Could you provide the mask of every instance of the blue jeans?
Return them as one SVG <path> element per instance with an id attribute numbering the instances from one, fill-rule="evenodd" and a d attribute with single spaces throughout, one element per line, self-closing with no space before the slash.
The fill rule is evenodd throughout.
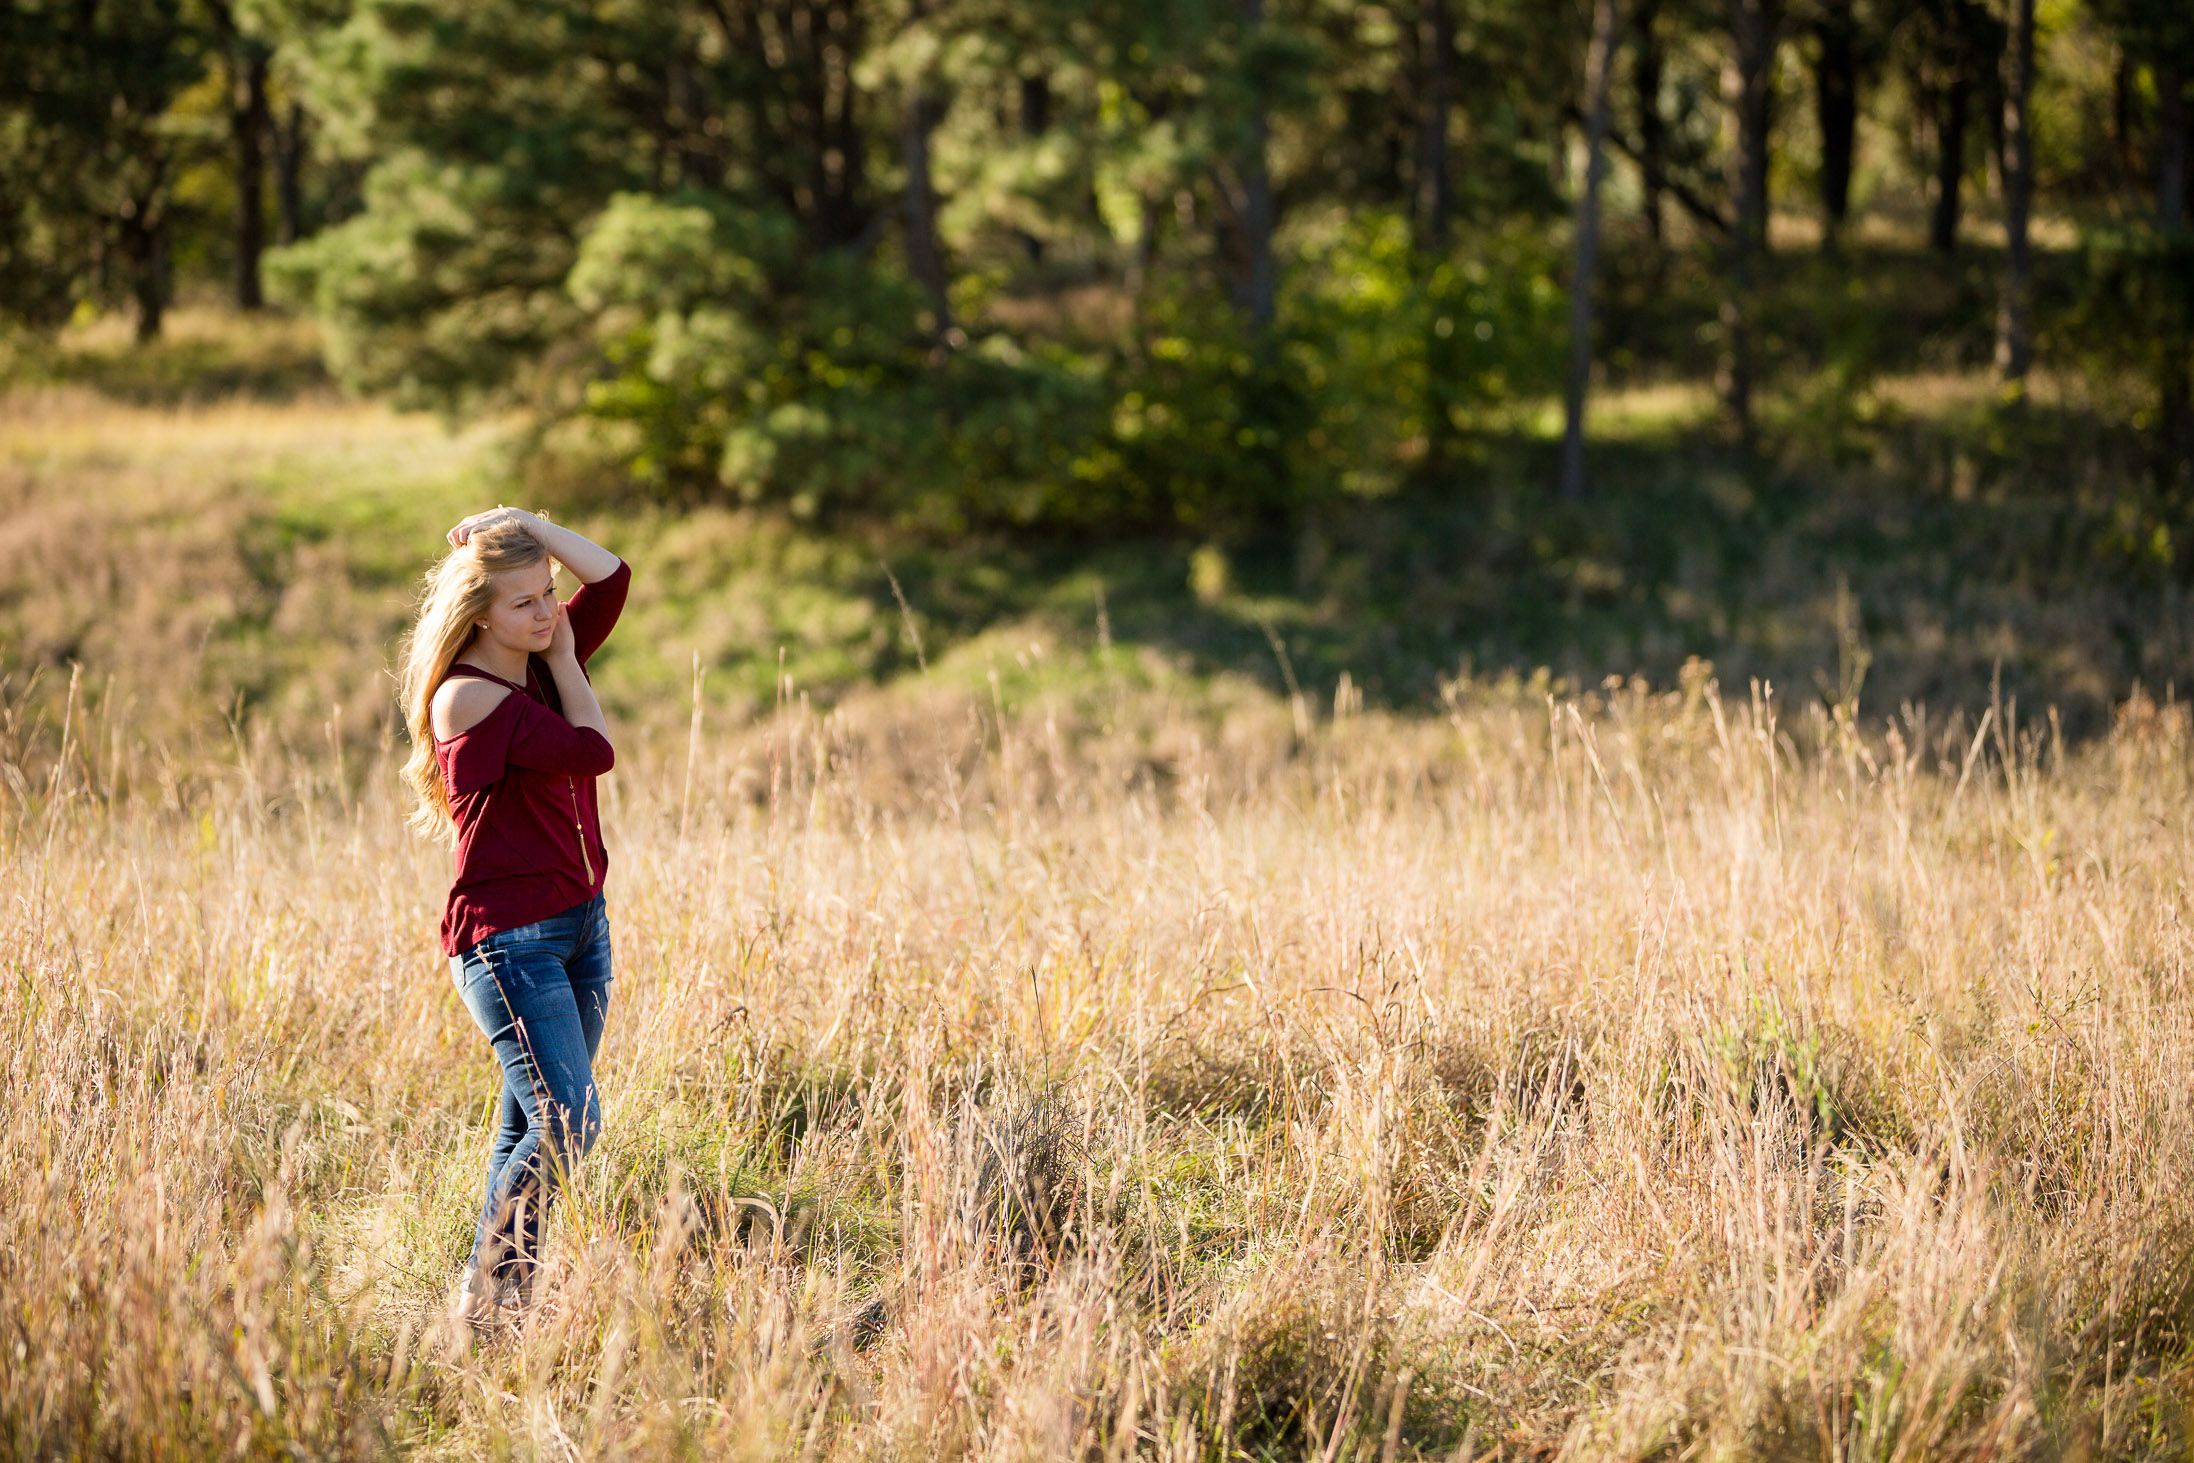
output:
<path id="1" fill-rule="evenodd" d="M 539 922 L 491 935 L 450 961 L 453 980 L 472 1017 L 491 1042 L 503 1073 L 500 1125 L 491 1149 L 472 1257 L 483 1273 L 527 1289 L 540 1253 L 544 1213 L 554 1189 L 591 1146 L 601 1129 L 601 1105 L 591 1069 L 605 1022 L 611 979 L 611 951 L 605 901 L 600 896 Z"/>

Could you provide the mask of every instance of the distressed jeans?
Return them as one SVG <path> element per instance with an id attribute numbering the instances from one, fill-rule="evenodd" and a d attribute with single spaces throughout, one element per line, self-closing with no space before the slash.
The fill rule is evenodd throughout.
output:
<path id="1" fill-rule="evenodd" d="M 611 950 L 605 902 L 599 893 L 587 902 L 529 925 L 494 934 L 450 960 L 453 982 L 472 1017 L 491 1043 L 503 1074 L 499 1124 L 488 1159 L 484 1197 L 472 1257 L 483 1274 L 525 1292 L 540 1255 L 545 1211 L 554 1190 L 599 1136 L 602 1110 L 592 1068 L 606 1018 L 611 980 Z"/>

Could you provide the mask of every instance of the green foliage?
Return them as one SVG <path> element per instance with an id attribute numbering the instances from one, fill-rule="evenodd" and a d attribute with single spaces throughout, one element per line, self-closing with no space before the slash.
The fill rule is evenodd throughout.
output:
<path id="1" fill-rule="evenodd" d="M 1221 280 L 1237 300 L 1255 221 L 1239 212 L 1255 168 L 1245 155 L 1270 126 L 1307 134 L 1334 85 L 1368 97 L 1402 57 L 1399 34 L 1302 4 L 1254 21 L 1232 4 L 995 12 L 971 1 L 912 16 L 848 0 L 841 46 L 741 49 L 779 24 L 768 6 L 649 9 L 367 0 L 321 53 L 347 88 L 372 160 L 361 214 L 273 261 L 278 280 L 330 325 L 330 364 L 350 386 L 458 411 L 519 400 L 655 497 L 786 504 L 801 518 L 865 513 L 940 534 L 982 525 L 1245 535 L 1285 525 L 1325 496 L 1392 491 L 1460 421 L 1547 378 L 1526 342 L 1545 341 L 1551 260 L 1527 230 L 1494 230 L 1495 247 L 1451 262 L 1419 257 L 1396 208 L 1343 213 L 1331 243 L 1313 226 L 1269 327 L 1222 303 Z M 1080 335 L 977 320 L 947 331 L 910 263 L 917 230 L 933 227 L 970 254 L 1089 237 L 1155 262 L 1158 202 L 1200 198 L 1215 220 L 1210 252 L 1189 240 L 1132 302 L 1132 329 Z M 887 154 L 885 122 L 916 86 L 950 97 L 931 167 L 942 178 L 973 181 L 955 137 L 997 144 L 1001 129 L 979 116 L 983 89 L 1041 83 L 1040 101 L 1089 124 L 1053 129 L 1023 94 L 1026 167 L 987 175 L 1016 231 L 985 230 L 982 212 L 926 221 L 887 205 L 888 169 L 931 143 L 926 124 Z M 954 294 L 979 315 L 999 266 L 969 258 Z M 852 89 L 835 111 L 812 100 L 842 83 Z M 1321 187 L 1362 188 L 1309 170 Z"/>
<path id="2" fill-rule="evenodd" d="M 53 0 L 9 0 L 0 6 L 0 176 L 0 313 L 38 325 L 56 324 L 99 290 L 101 260 L 118 255 L 156 317 L 166 289 L 166 228 L 179 161 L 192 140 L 187 121 L 172 114 L 179 98 L 205 75 L 217 30 L 216 17 L 198 0 L 96 0 L 86 5 Z"/>
<path id="3" fill-rule="evenodd" d="M 738 211 L 699 193 L 666 200 L 628 193 L 615 199 L 586 236 L 570 279 L 571 295 L 589 317 L 608 370 L 585 387 L 584 411 L 628 431 L 630 469 L 641 482 L 669 491 L 712 480 L 744 502 L 784 501 L 801 517 L 846 507 L 885 511 L 932 528 L 955 528 L 972 519 L 1029 522 L 1048 516 L 1065 436 L 1089 414 L 1090 392 L 1065 367 L 999 338 L 935 359 L 916 324 L 920 301 L 909 281 L 846 253 L 805 256 L 788 217 Z"/>
<path id="4" fill-rule="evenodd" d="M 779 506 L 803 524 L 879 523 L 937 538 L 999 528 L 1036 536 L 1150 536 L 1264 552 L 1376 499 L 1452 497 L 1538 566 L 1589 558 L 1536 497 L 1530 452 L 1559 386 L 1581 44 L 1571 14 L 1514 0 L 1369 8 L 1333 0 L 708 0 L 0 0 L 0 43 L 27 63 L 0 76 L 0 316 L 49 330 L 86 304 L 134 293 L 150 329 L 177 269 L 202 276 L 243 254 L 214 235 L 247 192 L 221 139 L 270 95 L 309 108 L 321 174 L 313 209 L 284 192 L 284 220 L 327 218 L 330 227 L 269 257 L 279 297 L 323 323 L 329 371 L 347 388 L 457 415 L 516 409 L 543 469 L 666 505 Z M 1731 38 L 1711 6 L 1643 6 L 1619 60 L 1596 363 L 1616 385 L 1707 379 L 1730 350 L 1718 217 L 1728 212 L 1720 74 Z M 1745 337 L 1769 449 L 1856 469 L 1877 454 L 1887 377 L 1986 367 L 2001 267 L 1944 213 L 1934 251 L 1853 229 L 1818 258 L 1778 243 L 1758 260 Z M 2122 493 L 2108 555 L 2178 572 L 2193 510 L 2186 356 L 2164 256 L 2088 229 L 2083 250 L 2038 249 L 2033 330 L 2044 369 L 2077 361 L 2113 420 L 2149 434 L 2148 487 Z M 2097 0 L 2044 13 L 2044 208 L 2169 214 L 2161 176 L 2190 58 L 2185 18 L 2158 0 Z M 1928 184 L 1979 183 L 2001 26 L 1972 0 L 1899 8 L 1861 0 L 1847 14 L 1871 136 L 1909 140 L 1860 167 L 1860 207 L 1910 234 Z M 1817 145 L 1800 108 L 1777 108 L 1779 233 Z M 271 58 L 270 92 L 244 108 L 236 62 Z M 1823 18 L 1790 11 L 1785 46 L 1805 47 Z M 1967 143 L 1943 173 L 1941 132 L 1961 116 Z M 1638 227 L 1650 145 L 1656 226 Z M 1692 237 L 1660 227 L 1681 204 Z"/>
<path id="5" fill-rule="evenodd" d="M 2194 505 L 2194 231 L 2116 228 L 2093 231 L 2085 242 L 2081 292 L 2062 329 L 2062 349 L 2080 359 L 2098 382 L 2134 398 L 2130 421 L 2152 441 L 2149 490 L 2124 492 L 2101 547 L 2114 559 L 2147 572 L 2186 571 L 2194 556 L 2186 525 Z"/>
<path id="6" fill-rule="evenodd" d="M 1475 253 L 1425 271 L 1392 213 L 1352 222 L 1304 267 L 1272 333 L 1247 332 L 1228 308 L 1189 290 L 1160 293 L 1146 309 L 1142 347 L 1117 353 L 1028 348 L 997 332 L 958 352 L 933 352 L 915 325 L 920 301 L 905 280 L 841 256 L 801 259 L 789 220 L 737 212 L 701 196 L 620 195 L 588 232 L 569 280 L 572 298 L 589 313 L 609 371 L 587 384 L 583 411 L 616 429 L 631 472 L 661 492 L 712 480 L 744 502 L 786 501 L 803 517 L 844 507 L 882 512 L 929 531 L 998 524 L 1177 530 L 1225 537 L 1268 527 L 1327 497 L 1391 494 L 1424 456 L 1433 402 L 1445 405 L 1450 433 L 1551 381 L 1560 297 L 1548 252 L 1522 231 L 1490 239 Z"/>
<path id="7" fill-rule="evenodd" d="M 495 397 L 547 388 L 543 359 L 576 334 L 583 319 L 564 289 L 583 227 L 618 189 L 640 181 L 645 160 L 630 155 L 609 96 L 617 73 L 664 40 L 643 12 L 613 20 L 582 5 L 457 4 L 450 0 L 384 0 L 359 6 L 333 50 L 360 103 L 378 157 L 366 178 L 360 215 L 269 261 L 278 282 L 294 298 L 309 302 L 329 327 L 331 365 L 348 384 L 415 403 L 461 408 Z"/>

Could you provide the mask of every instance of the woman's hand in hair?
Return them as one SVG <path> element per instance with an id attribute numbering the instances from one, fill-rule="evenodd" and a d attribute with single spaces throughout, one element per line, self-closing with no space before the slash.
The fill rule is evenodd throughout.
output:
<path id="1" fill-rule="evenodd" d="M 494 509 L 468 516 L 451 528 L 445 537 L 452 548 L 462 548 L 473 533 L 501 522 L 508 521 L 519 523 L 539 537 L 543 524 L 535 515 L 525 510 L 500 506 Z"/>
<path id="2" fill-rule="evenodd" d="M 453 548 L 461 547 L 472 534 L 487 526 L 508 520 L 519 523 L 542 544 L 546 552 L 583 584 L 593 584 L 615 573 L 621 565 L 620 556 L 567 529 L 522 509 L 499 507 L 487 512 L 471 515 L 449 530 L 447 538 Z"/>
<path id="3" fill-rule="evenodd" d="M 569 609 L 567 604 L 559 603 L 556 608 L 551 640 L 545 656 L 553 664 L 559 664 L 565 661 L 576 661 L 576 648 L 575 635 L 569 620 Z"/>

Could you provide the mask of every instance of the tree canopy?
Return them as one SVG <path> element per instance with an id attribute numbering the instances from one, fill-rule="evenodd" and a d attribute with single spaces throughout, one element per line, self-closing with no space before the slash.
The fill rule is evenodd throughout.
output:
<path id="1" fill-rule="evenodd" d="M 1572 427 L 1564 489 L 1582 496 L 1585 379 L 1714 375 L 1735 442 L 1754 447 L 1754 393 L 1795 358 L 1869 370 L 1863 338 L 1818 339 L 1833 310 L 1792 333 L 1791 260 L 1819 249 L 1854 277 L 1889 266 L 1870 221 L 1952 259 L 2006 254 L 1993 358 L 2015 379 L 2033 354 L 2133 371 L 2153 392 L 2160 484 L 2188 474 L 2186 192 L 2194 23 L 2159 0 L 1934 0 L 1908 8 L 1851 0 L 1631 0 L 1626 4 L 1301 0 L 537 0 L 0 0 L 0 311 L 35 329 L 115 298 L 155 333 L 181 257 L 256 307 L 268 208 L 281 214 L 266 268 L 278 296 L 321 317 L 332 368 L 348 387 L 454 413 L 523 407 L 543 444 L 666 497 L 782 502 L 801 514 L 873 513 L 936 531 L 977 523 L 1224 536 L 1288 525 L 1310 504 L 1452 482 L 1476 438 L 1566 396 Z M 2074 270 L 2028 263 L 2028 201 L 2075 228 Z M 1606 269 L 1612 294 L 1596 313 L 1591 278 Z"/>

